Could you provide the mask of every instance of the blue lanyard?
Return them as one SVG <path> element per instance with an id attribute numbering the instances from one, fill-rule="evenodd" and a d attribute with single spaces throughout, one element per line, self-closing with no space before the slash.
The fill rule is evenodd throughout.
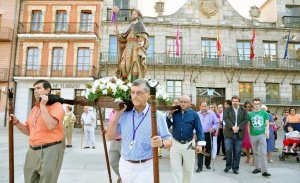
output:
<path id="1" fill-rule="evenodd" d="M 146 113 L 143 117 L 142 120 L 141 120 L 136 128 L 135 127 L 134 118 L 135 120 L 134 116 L 135 112 L 133 110 L 133 118 L 132 116 L 133 120 L 133 136 L 132 140 L 134 141 L 135 140 L 135 136 L 137 129 L 138 129 L 145 118 L 148 112 L 150 107 L 149 106 Z"/>

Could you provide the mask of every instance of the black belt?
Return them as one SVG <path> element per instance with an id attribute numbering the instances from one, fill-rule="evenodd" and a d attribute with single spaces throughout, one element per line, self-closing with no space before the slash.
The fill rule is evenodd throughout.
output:
<path id="1" fill-rule="evenodd" d="M 140 160 L 125 160 L 131 163 L 138 164 L 144 163 L 147 162 L 147 161 L 152 159 L 151 157 L 150 159 Z"/>
<path id="2" fill-rule="evenodd" d="M 37 150 L 44 149 L 51 146 L 62 143 L 62 141 L 58 141 L 56 142 L 50 143 L 37 146 L 31 146 L 30 144 L 30 148 L 33 150 Z"/>
<path id="3" fill-rule="evenodd" d="M 180 140 L 180 141 L 175 139 L 176 141 L 182 144 L 186 144 L 192 141 L 193 140 L 193 136 L 191 139 L 185 140 Z"/>
<path id="4" fill-rule="evenodd" d="M 121 141 L 123 139 L 115 139 L 115 141 Z"/>

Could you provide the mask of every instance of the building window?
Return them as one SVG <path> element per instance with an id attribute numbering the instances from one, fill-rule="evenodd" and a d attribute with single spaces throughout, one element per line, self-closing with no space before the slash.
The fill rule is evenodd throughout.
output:
<path id="1" fill-rule="evenodd" d="M 253 97 L 253 84 L 251 83 L 239 83 L 239 97 L 244 100 L 246 101 L 247 100 L 251 100 Z"/>
<path id="2" fill-rule="evenodd" d="M 120 10 L 117 14 L 117 19 L 120 21 L 126 21 L 130 20 L 130 15 L 129 4 L 129 0 L 114 0 L 114 6 L 116 6 L 120 8 Z"/>
<path id="3" fill-rule="evenodd" d="M 147 58 L 147 62 L 154 63 L 154 57 L 155 59 L 154 52 L 154 36 L 149 36 L 148 38 L 149 42 L 149 46 L 147 50 L 147 55 L 148 53 Z"/>
<path id="4" fill-rule="evenodd" d="M 32 13 L 31 29 L 33 31 L 41 31 L 42 25 L 42 11 L 40 10 L 33 10 Z"/>
<path id="5" fill-rule="evenodd" d="M 167 93 L 169 94 L 170 98 L 179 98 L 182 94 L 182 81 L 178 80 L 168 80 L 167 83 Z"/>
<path id="6" fill-rule="evenodd" d="M 89 70 L 90 62 L 90 49 L 88 48 L 79 48 L 78 51 L 78 71 L 87 71 Z"/>
<path id="7" fill-rule="evenodd" d="M 268 61 L 277 61 L 277 42 L 263 42 L 264 50 L 264 58 Z"/>
<path id="8" fill-rule="evenodd" d="M 55 30 L 58 32 L 62 31 L 66 31 L 67 23 L 67 12 L 62 10 L 58 10 L 56 13 L 56 21 Z"/>
<path id="9" fill-rule="evenodd" d="M 298 5 L 299 6 L 295 5 L 297 6 L 293 5 L 287 5 L 286 8 L 286 14 L 289 16 L 300 16 L 300 6 Z"/>
<path id="10" fill-rule="evenodd" d="M 167 37 L 166 42 L 166 48 L 167 56 L 171 58 L 176 58 L 181 56 L 181 43 L 182 41 L 180 37 L 179 41 L 179 56 L 176 55 L 176 38 L 174 37 Z"/>
<path id="11" fill-rule="evenodd" d="M 53 57 L 52 66 L 52 70 L 57 71 L 57 70 L 60 71 L 62 70 L 63 64 L 63 58 L 64 52 L 63 48 L 54 48 L 53 51 Z"/>
<path id="12" fill-rule="evenodd" d="M 85 32 L 91 32 L 92 20 L 92 12 L 90 11 L 82 11 L 81 14 L 81 18 L 80 31 Z"/>
<path id="13" fill-rule="evenodd" d="M 237 46 L 238 56 L 240 61 L 249 61 L 250 59 L 250 48 L 251 42 L 249 41 L 239 41 L 237 42 Z"/>
<path id="14" fill-rule="evenodd" d="M 275 100 L 275 101 L 279 99 L 279 84 L 275 83 L 267 83 L 266 86 L 266 99 L 268 103 L 268 101 L 270 102 L 274 100 Z"/>
<path id="15" fill-rule="evenodd" d="M 295 102 L 299 103 L 300 101 L 300 84 L 293 84 L 292 87 L 292 101 Z"/>
<path id="16" fill-rule="evenodd" d="M 216 39 L 214 39 L 202 38 L 201 42 L 202 52 L 202 58 L 217 58 L 217 48 Z"/>
<path id="17" fill-rule="evenodd" d="M 39 49 L 36 47 L 30 47 L 29 49 L 28 47 L 27 60 L 27 70 L 36 70 L 38 69 L 39 57 Z"/>
<path id="18" fill-rule="evenodd" d="M 109 60 L 107 61 L 115 61 L 117 57 L 117 39 L 115 35 L 111 35 L 109 38 Z"/>
<path id="19" fill-rule="evenodd" d="M 300 43 L 289 43 L 288 48 L 288 54 L 290 59 L 296 59 L 297 57 L 297 50 L 299 50 L 300 48 Z"/>

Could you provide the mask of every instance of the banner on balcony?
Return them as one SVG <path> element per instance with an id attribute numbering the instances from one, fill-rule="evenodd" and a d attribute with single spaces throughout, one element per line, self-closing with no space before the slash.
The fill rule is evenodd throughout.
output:
<path id="1" fill-rule="evenodd" d="M 250 60 L 252 60 L 253 59 L 255 55 L 254 50 L 255 42 L 255 38 L 256 34 L 255 29 L 253 29 L 253 33 L 252 38 L 250 49 Z"/>
<path id="2" fill-rule="evenodd" d="M 286 59 L 288 55 L 288 48 L 290 37 L 290 31 L 287 38 L 287 40 L 285 49 L 284 58 L 285 59 Z"/>
<path id="3" fill-rule="evenodd" d="M 220 32 L 218 29 L 217 39 L 217 43 L 216 41 L 217 45 L 217 49 L 218 57 L 222 56 L 221 55 L 221 49 L 220 36 Z"/>
<path id="4" fill-rule="evenodd" d="M 176 37 L 176 56 L 179 56 L 180 55 L 180 51 L 178 50 L 180 50 L 179 39 L 179 28 L 177 28 Z"/>

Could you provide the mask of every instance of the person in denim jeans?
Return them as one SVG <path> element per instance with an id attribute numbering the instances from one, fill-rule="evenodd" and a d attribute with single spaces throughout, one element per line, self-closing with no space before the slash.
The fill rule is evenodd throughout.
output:
<path id="1" fill-rule="evenodd" d="M 232 106 L 226 109 L 225 108 L 223 119 L 224 119 L 226 124 L 224 134 L 225 138 L 226 158 L 226 167 L 224 170 L 225 174 L 226 173 L 232 168 L 234 174 L 238 174 L 241 153 L 242 145 L 242 141 L 244 137 L 244 128 L 248 121 L 247 110 L 243 107 L 239 106 L 240 104 L 240 98 L 237 96 L 233 96 L 232 99 Z"/>

